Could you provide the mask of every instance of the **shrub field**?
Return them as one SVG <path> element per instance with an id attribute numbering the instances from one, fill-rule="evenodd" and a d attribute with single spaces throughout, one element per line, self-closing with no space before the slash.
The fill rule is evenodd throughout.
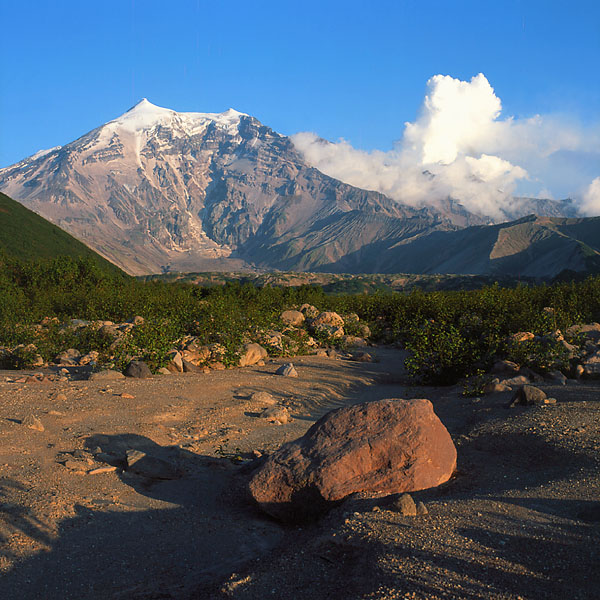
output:
<path id="1" fill-rule="evenodd" d="M 497 358 L 508 358 L 540 370 L 568 367 L 568 360 L 563 347 L 550 336 L 559 329 L 563 332 L 573 324 L 600 320 L 600 277 L 591 277 L 582 282 L 505 288 L 496 285 L 469 291 L 424 292 L 417 290 L 407 293 L 379 292 L 369 295 L 327 295 L 320 286 L 280 287 L 257 287 L 251 284 L 229 283 L 223 286 L 206 288 L 186 283 L 168 283 L 160 281 L 139 281 L 111 270 L 106 270 L 90 259 L 62 257 L 50 260 L 27 262 L 5 257 L 0 259 L 0 346 L 11 349 L 16 346 L 34 344 L 39 354 L 47 361 L 66 348 L 76 348 L 81 352 L 98 351 L 101 357 L 119 366 L 132 356 L 144 359 L 155 369 L 162 365 L 169 350 L 187 336 L 194 336 L 202 344 L 220 344 L 225 348 L 224 363 L 233 365 L 241 343 L 260 340 L 262 331 L 282 329 L 281 311 L 309 303 L 322 311 L 329 310 L 344 315 L 355 313 L 371 327 L 371 342 L 400 345 L 411 351 L 407 366 L 416 379 L 426 383 L 449 384 L 487 369 Z M 131 330 L 117 348 L 111 347 L 112 340 L 102 333 L 100 322 L 124 322 L 135 316 L 144 317 L 144 324 Z M 27 367 L 27 351 L 16 352 L 4 354 L 4 367 Z M 531 331 L 537 338 L 517 344 L 510 340 L 510 335 L 521 331 Z M 91 325 L 84 327 L 64 327 L 74 319 L 89 321 Z"/>

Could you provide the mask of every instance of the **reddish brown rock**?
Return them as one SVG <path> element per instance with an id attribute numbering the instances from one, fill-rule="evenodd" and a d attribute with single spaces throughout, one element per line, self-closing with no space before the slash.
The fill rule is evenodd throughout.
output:
<path id="1" fill-rule="evenodd" d="M 282 521 L 299 522 L 319 517 L 338 501 L 355 492 L 367 492 L 381 494 L 402 493 L 434 487 L 448 480 L 454 471 L 456 463 L 456 449 L 447 430 L 435 414 L 431 402 L 424 399 L 407 400 L 388 399 L 338 409 L 326 414 L 299 439 L 284 445 L 269 457 L 251 479 L 249 489 L 252 498 L 265 512 Z"/>

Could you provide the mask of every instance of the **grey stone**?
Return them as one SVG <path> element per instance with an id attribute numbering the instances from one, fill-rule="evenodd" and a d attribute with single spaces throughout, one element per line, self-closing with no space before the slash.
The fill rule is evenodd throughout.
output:
<path id="1" fill-rule="evenodd" d="M 298 374 L 293 364 L 291 363 L 287 363 L 282 365 L 277 369 L 276 374 L 279 375 L 289 377 L 298 377 Z"/>
<path id="2" fill-rule="evenodd" d="M 404 516 L 417 516 L 417 508 L 415 503 L 413 499 L 409 493 L 405 493 L 400 495 L 394 499 L 390 507 L 393 510 L 400 513 Z"/>
<path id="3" fill-rule="evenodd" d="M 136 360 L 130 362 L 125 371 L 125 376 L 133 378 L 151 378 L 152 374 L 149 368 L 145 362 Z"/>
<path id="4" fill-rule="evenodd" d="M 524 385 L 516 391 L 510 400 L 509 407 L 513 407 L 517 405 L 524 405 L 526 406 L 543 404 L 547 397 L 545 393 L 539 388 L 529 385 Z"/>
<path id="5" fill-rule="evenodd" d="M 421 501 L 419 501 L 416 506 L 417 514 L 418 515 L 425 515 L 429 514 L 426 505 Z"/>

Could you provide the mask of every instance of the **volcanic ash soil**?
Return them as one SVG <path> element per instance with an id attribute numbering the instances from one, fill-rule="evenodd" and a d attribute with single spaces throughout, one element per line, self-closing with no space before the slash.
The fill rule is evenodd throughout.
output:
<path id="1" fill-rule="evenodd" d="M 401 352 L 377 347 L 377 362 L 367 363 L 322 357 L 293 358 L 297 379 L 274 374 L 284 362 L 211 373 L 156 376 L 149 380 L 121 379 L 112 381 L 60 380 L 0 372 L 0 597 L 6 600 L 279 598 L 283 599 L 488 598 L 509 599 L 596 598 L 600 585 L 599 557 L 600 538 L 600 384 L 595 382 L 540 386 L 557 404 L 506 408 L 512 393 L 497 393 L 475 399 L 461 397 L 461 389 L 413 387 L 404 379 Z M 415 503 L 423 503 L 427 514 L 404 516 L 399 498 L 353 495 L 318 522 L 300 527 L 284 526 L 264 515 L 248 501 L 246 486 L 251 470 L 261 456 L 298 437 L 323 414 L 336 407 L 383 398 L 429 398 L 459 450 L 457 473 L 439 488 L 412 493 Z"/>

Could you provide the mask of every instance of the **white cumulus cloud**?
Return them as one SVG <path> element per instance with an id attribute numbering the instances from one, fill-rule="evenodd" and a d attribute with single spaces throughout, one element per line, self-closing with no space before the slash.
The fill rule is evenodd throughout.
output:
<path id="1" fill-rule="evenodd" d="M 549 189 L 553 175 L 557 173 L 556 164 L 566 165 L 560 153 L 597 153 L 600 146 L 600 133 L 598 129 L 590 131 L 561 119 L 536 115 L 527 119 L 501 118 L 502 104 L 485 76 L 480 73 L 467 82 L 443 75 L 436 75 L 427 82 L 427 91 L 418 117 L 413 123 L 406 123 L 403 135 L 393 150 L 386 152 L 356 150 L 344 139 L 334 144 L 323 140 L 313 133 L 297 133 L 292 139 L 307 161 L 326 174 L 358 187 L 379 191 L 403 203 L 415 206 L 433 205 L 450 197 L 460 201 L 469 211 L 502 220 L 506 212 L 518 208 L 513 197 L 518 186 L 527 182 L 539 189 Z M 581 187 L 581 181 L 567 181 L 573 191 Z M 563 179 L 570 173 L 561 173 Z"/>
<path id="2" fill-rule="evenodd" d="M 580 210 L 585 216 L 600 216 L 600 177 L 596 177 L 584 192 Z"/>

